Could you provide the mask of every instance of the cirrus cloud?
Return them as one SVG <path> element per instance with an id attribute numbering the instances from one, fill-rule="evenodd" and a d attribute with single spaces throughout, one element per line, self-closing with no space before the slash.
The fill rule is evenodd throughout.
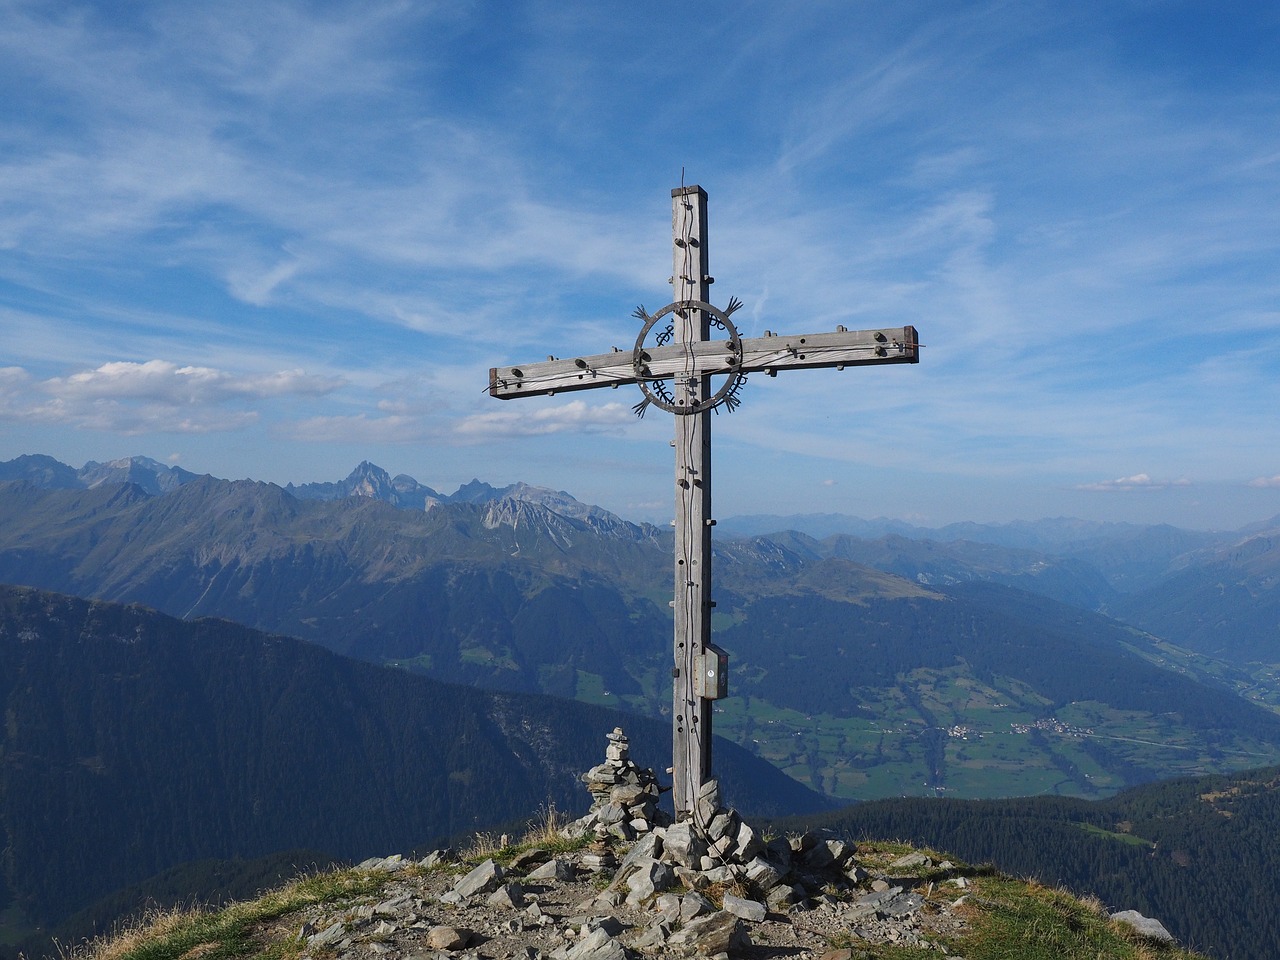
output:
<path id="1" fill-rule="evenodd" d="M 1093 483 L 1077 485 L 1075 489 L 1083 491 L 1100 492 L 1115 492 L 1148 491 L 1190 486 L 1191 482 L 1185 478 L 1171 481 L 1155 480 L 1147 473 L 1140 473 L 1131 476 Z"/>
<path id="2" fill-rule="evenodd" d="M 67 377 L 52 377 L 41 384 L 43 391 L 61 399 L 85 398 L 150 399 L 178 404 L 217 403 L 233 398 L 254 397 L 261 398 L 288 395 L 317 396 L 331 392 L 345 384 L 341 378 L 312 376 L 299 369 L 254 375 L 240 375 L 213 368 L 192 365 L 180 366 L 171 362 L 157 359 L 141 363 L 124 361 L 106 363 L 92 370 L 78 372 Z"/>
<path id="3" fill-rule="evenodd" d="M 575 400 L 556 407 L 538 409 L 534 411 L 507 409 L 475 414 L 461 420 L 454 429 L 454 435 L 460 439 L 478 442 L 510 437 L 571 433 L 600 433 L 634 421 L 635 417 L 628 405 L 612 402 L 595 407 L 581 400 Z"/>

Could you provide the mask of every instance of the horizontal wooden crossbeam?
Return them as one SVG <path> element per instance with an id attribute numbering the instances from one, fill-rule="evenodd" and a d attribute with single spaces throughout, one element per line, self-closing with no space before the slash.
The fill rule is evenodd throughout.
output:
<path id="1" fill-rule="evenodd" d="M 848 331 L 790 336 L 773 335 L 742 340 L 740 354 L 731 347 L 729 340 L 688 342 L 644 349 L 637 366 L 632 351 L 623 351 L 490 369 L 490 395 L 500 399 L 544 395 L 669 378 L 712 376 L 738 372 L 764 372 L 773 376 L 778 370 L 919 362 L 919 346 L 916 328 L 907 326 L 877 330 Z"/>

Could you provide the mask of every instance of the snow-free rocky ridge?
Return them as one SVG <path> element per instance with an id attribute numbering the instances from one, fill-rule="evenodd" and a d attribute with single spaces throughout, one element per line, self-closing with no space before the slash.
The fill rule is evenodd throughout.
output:
<path id="1" fill-rule="evenodd" d="M 357 869 L 388 873 L 389 881 L 376 893 L 356 902 L 316 905 L 278 922 L 275 936 L 301 940 L 305 957 L 347 960 L 637 960 L 642 957 L 778 958 L 784 957 L 852 960 L 883 944 L 958 956 L 948 944 L 962 942 L 967 928 L 965 901 L 986 871 L 969 869 L 916 851 L 905 853 L 883 845 L 857 846 L 833 836 L 816 833 L 766 839 L 720 802 L 715 780 L 704 785 L 693 818 L 674 824 L 657 805 L 660 789 L 652 772 L 631 761 L 627 737 L 617 728 L 609 735 L 605 761 L 582 777 L 594 799 L 589 813 L 561 830 L 565 840 L 589 841 L 575 849 L 524 848 L 503 866 L 492 856 L 467 870 L 457 865 L 452 851 L 438 850 L 415 862 L 398 856 L 366 860 Z M 1139 935 L 1167 946 L 1169 938 L 1158 923 L 1134 913 L 1129 925 L 1145 924 Z"/>

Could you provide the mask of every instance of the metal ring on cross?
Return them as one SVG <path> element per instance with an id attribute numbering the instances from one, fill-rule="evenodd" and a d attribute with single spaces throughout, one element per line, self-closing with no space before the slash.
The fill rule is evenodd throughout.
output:
<path id="1" fill-rule="evenodd" d="M 679 415 L 687 415 L 708 411 L 733 398 L 744 377 L 740 369 L 742 357 L 741 339 L 727 312 L 701 300 L 684 300 L 668 304 L 652 315 L 640 314 L 646 321 L 637 338 L 633 352 L 633 364 L 635 377 L 648 402 L 668 412 Z M 728 366 L 732 368 L 725 376 L 725 380 L 706 400 L 686 402 L 684 398 L 678 396 L 682 391 L 669 389 L 664 381 L 678 379 L 679 373 L 653 375 L 648 365 L 651 358 L 645 347 L 647 337 L 661 319 L 683 310 L 699 310 L 708 314 L 713 324 L 725 331 L 728 336 Z M 656 346 L 664 346 L 674 342 L 674 321 L 670 321 L 656 337 Z M 684 341 L 688 343 L 697 343 L 702 341 Z"/>

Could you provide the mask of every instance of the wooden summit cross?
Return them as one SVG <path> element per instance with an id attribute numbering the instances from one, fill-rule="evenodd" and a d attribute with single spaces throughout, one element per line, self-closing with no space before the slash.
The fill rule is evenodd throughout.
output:
<path id="1" fill-rule="evenodd" d="M 673 697 L 673 796 L 677 819 L 687 819 L 695 809 L 700 786 L 711 776 L 712 701 L 727 695 L 727 655 L 711 643 L 711 495 L 710 414 L 719 404 L 733 410 L 746 374 L 761 371 L 772 377 L 781 369 L 918 362 L 918 337 L 914 327 L 828 333 L 741 339 L 730 316 L 742 304 L 733 297 L 723 311 L 710 304 L 707 240 L 707 194 L 698 185 L 673 189 L 673 302 L 650 316 L 641 306 L 634 314 L 643 324 L 632 350 L 534 363 L 490 369 L 490 395 L 503 399 L 637 383 L 645 396 L 634 408 L 641 417 L 650 404 L 675 414 L 675 567 Z M 711 340 L 713 327 L 724 339 Z"/>

